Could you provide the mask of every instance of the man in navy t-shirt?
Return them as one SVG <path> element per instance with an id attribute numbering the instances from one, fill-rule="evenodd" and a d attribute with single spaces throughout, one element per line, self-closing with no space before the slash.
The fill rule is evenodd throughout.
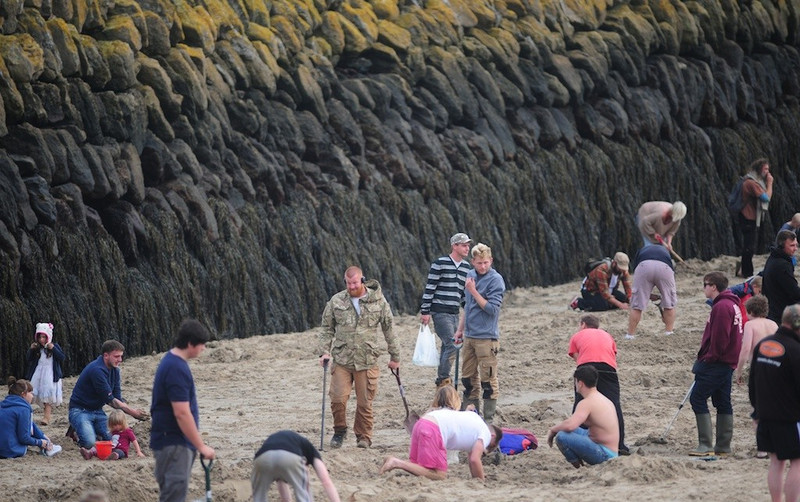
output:
<path id="1" fill-rule="evenodd" d="M 185 500 L 192 466 L 197 452 L 205 459 L 212 459 L 216 456 L 214 450 L 204 443 L 199 431 L 199 414 L 195 387 L 188 360 L 198 357 L 204 350 L 210 336 L 206 328 L 198 321 L 189 319 L 183 322 L 178 331 L 173 347 L 160 362 L 154 378 L 151 408 L 152 423 L 150 444 L 155 460 L 155 476 L 159 486 L 160 502 Z"/>

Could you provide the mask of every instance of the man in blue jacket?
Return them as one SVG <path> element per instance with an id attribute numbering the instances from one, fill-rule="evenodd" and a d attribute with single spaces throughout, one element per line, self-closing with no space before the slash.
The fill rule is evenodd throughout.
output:
<path id="1" fill-rule="evenodd" d="M 705 296 L 713 301 L 712 308 L 703 333 L 700 349 L 692 371 L 695 375 L 695 383 L 689 400 L 696 417 L 698 432 L 698 447 L 689 453 L 693 456 L 724 455 L 729 454 L 733 430 L 733 412 L 731 402 L 732 371 L 736 368 L 741 347 L 743 330 L 741 313 L 738 297 L 727 288 L 729 279 L 720 272 L 711 272 L 703 277 L 703 285 Z M 711 447 L 712 425 L 707 401 L 710 396 L 717 411 L 716 424 L 716 444 Z"/>
<path id="2" fill-rule="evenodd" d="M 69 424 L 77 431 L 79 445 L 87 449 L 93 448 L 98 437 L 103 440 L 111 440 L 107 424 L 107 417 L 103 409 L 104 404 L 118 409 L 139 420 L 145 420 L 149 418 L 147 411 L 131 408 L 123 399 L 121 393 L 121 380 L 119 366 L 123 360 L 124 346 L 116 340 L 106 340 L 101 347 L 102 355 L 87 365 L 80 374 L 73 390 L 69 404 Z"/>
<path id="3" fill-rule="evenodd" d="M 480 410 L 480 390 L 483 389 L 483 419 L 490 424 L 495 413 L 499 389 L 497 374 L 497 354 L 499 350 L 499 315 L 505 289 L 505 284 L 501 275 L 492 268 L 493 259 L 490 246 L 480 243 L 471 249 L 473 271 L 468 272 L 465 284 L 465 309 L 454 338 L 456 344 L 463 342 L 462 382 L 464 386 L 463 408 L 471 404 Z"/>

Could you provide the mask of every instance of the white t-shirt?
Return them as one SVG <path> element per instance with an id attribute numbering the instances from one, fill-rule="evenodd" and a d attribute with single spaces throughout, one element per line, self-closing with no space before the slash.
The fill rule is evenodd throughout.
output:
<path id="1" fill-rule="evenodd" d="M 482 439 L 484 449 L 488 447 L 491 440 L 491 433 L 488 427 L 479 415 L 471 411 L 459 411 L 443 408 L 426 413 L 435 419 L 441 432 L 444 446 L 448 450 L 455 450 L 470 451 L 477 440 Z"/>

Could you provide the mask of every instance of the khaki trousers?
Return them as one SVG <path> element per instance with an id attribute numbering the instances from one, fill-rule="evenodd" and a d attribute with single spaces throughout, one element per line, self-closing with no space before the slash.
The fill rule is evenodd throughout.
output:
<path id="1" fill-rule="evenodd" d="M 499 341 L 490 339 L 480 339 L 465 337 L 461 356 L 463 360 L 462 369 L 462 382 L 465 388 L 464 395 L 466 399 L 479 400 L 481 396 L 480 390 L 483 389 L 483 399 L 498 399 L 499 385 L 497 374 L 497 354 L 499 350 Z"/>
<path id="2" fill-rule="evenodd" d="M 356 398 L 356 410 L 353 431 L 358 439 L 366 439 L 371 443 L 373 424 L 372 402 L 377 392 L 379 373 L 379 367 L 375 366 L 366 370 L 357 371 L 333 364 L 331 371 L 331 383 L 329 395 L 331 400 L 331 409 L 334 421 L 334 433 L 343 433 L 347 431 L 347 416 L 346 409 L 352 387 L 355 388 Z"/>

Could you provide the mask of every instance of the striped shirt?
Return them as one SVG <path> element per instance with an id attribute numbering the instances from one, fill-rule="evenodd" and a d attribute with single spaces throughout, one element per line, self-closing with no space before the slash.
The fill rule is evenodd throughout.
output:
<path id="1" fill-rule="evenodd" d="M 450 256 L 442 256 L 433 262 L 428 273 L 426 286 L 422 298 L 420 313 L 426 315 L 432 312 L 457 314 L 464 303 L 464 288 L 467 272 L 473 268 L 465 259 L 457 267 Z"/>

